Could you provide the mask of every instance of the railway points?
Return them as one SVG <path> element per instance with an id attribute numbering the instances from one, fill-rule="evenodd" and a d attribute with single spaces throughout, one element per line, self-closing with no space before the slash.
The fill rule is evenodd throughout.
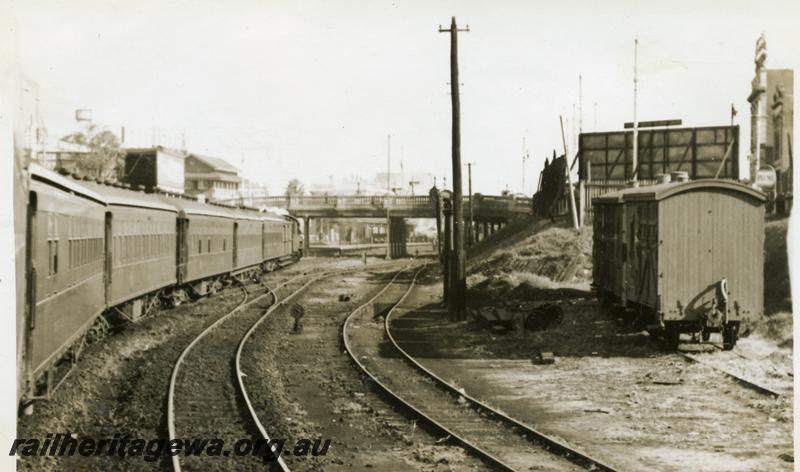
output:
<path id="1" fill-rule="evenodd" d="M 457 388 L 445 383 L 450 392 L 443 392 L 432 382 L 418 379 L 419 373 L 405 362 L 410 359 L 394 341 L 388 328 L 390 317 L 407 298 L 423 268 L 419 268 L 394 298 L 396 300 L 386 315 L 383 325 L 377 331 L 370 326 L 369 305 L 363 305 L 352 312 L 345 323 L 343 330 L 344 343 L 353 362 L 403 410 L 427 424 L 486 462 L 490 467 L 500 470 L 524 470 L 533 464 L 544 470 L 580 470 L 579 465 L 594 470 L 615 470 L 558 442 L 544 436 L 475 400 L 459 394 Z M 385 332 L 399 356 L 380 352 L 386 350 L 380 346 Z M 474 409 L 463 408 L 468 401 Z M 412 363 L 417 369 L 422 366 Z"/>

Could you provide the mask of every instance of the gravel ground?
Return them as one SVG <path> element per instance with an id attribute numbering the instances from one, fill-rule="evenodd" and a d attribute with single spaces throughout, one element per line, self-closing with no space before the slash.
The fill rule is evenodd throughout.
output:
<path id="1" fill-rule="evenodd" d="M 402 345 L 428 367 L 480 398 L 542 431 L 581 447 L 585 451 L 624 470 L 792 470 L 793 382 L 786 373 L 786 357 L 776 348 L 745 338 L 733 353 L 712 352 L 702 355 L 711 362 L 719 362 L 750 377 L 767 379 L 785 395 L 775 399 L 747 389 L 708 365 L 689 362 L 677 354 L 665 353 L 643 333 L 626 331 L 591 298 L 564 298 L 569 292 L 556 292 L 552 297 L 564 310 L 564 323 L 539 332 L 494 331 L 469 322 L 453 323 L 424 311 L 437 304 L 438 291 L 431 291 L 403 326 L 418 328 L 397 333 L 410 342 Z M 555 364 L 537 365 L 534 360 L 540 352 L 554 352 Z"/>
<path id="2" fill-rule="evenodd" d="M 44 437 L 48 433 L 72 433 L 74 437 L 111 438 L 115 435 L 142 438 L 146 440 L 166 437 L 166 396 L 172 366 L 182 350 L 204 328 L 237 305 L 243 296 L 240 289 L 232 287 L 211 297 L 154 314 L 90 346 L 84 353 L 74 371 L 50 401 L 36 403 L 35 415 L 19 418 L 17 437 Z M 146 462 L 141 457 L 121 459 L 98 456 L 94 457 L 34 458 L 19 458 L 18 470 L 168 470 L 169 461 Z M 267 276 L 266 281 L 279 279 L 303 272 L 342 264 L 342 259 L 306 259 Z M 249 289 L 256 291 L 257 285 L 248 285 Z"/>
<path id="3" fill-rule="evenodd" d="M 453 396 L 441 388 L 426 376 L 410 366 L 392 344 L 386 341 L 383 319 L 376 320 L 367 314 L 352 318 L 348 331 L 348 337 L 355 354 L 368 370 L 397 395 L 459 436 L 482 448 L 516 470 L 574 471 L 582 469 L 563 458 L 547 451 L 543 445 L 528 440 L 524 432 L 505 423 L 486 416 L 485 412 L 476 410 L 466 404 L 463 398 Z M 397 287 L 392 294 L 387 294 L 387 299 L 398 299 L 407 289 L 410 273 Z M 402 316 L 408 311 L 405 307 L 415 304 L 413 294 L 419 291 L 414 291 L 396 310 L 394 316 Z M 434 312 L 438 316 L 446 316 L 442 309 Z M 418 284 L 426 284 L 425 279 L 421 278 Z"/>
<path id="4" fill-rule="evenodd" d="M 249 394 L 271 437 L 285 438 L 289 444 L 298 438 L 333 439 L 327 456 L 308 458 L 284 457 L 293 470 L 362 470 L 368 468 L 391 470 L 458 470 L 483 468 L 482 464 L 456 447 L 436 444 L 436 438 L 417 428 L 415 424 L 397 413 L 373 390 L 368 380 L 359 375 L 344 353 L 340 340 L 342 323 L 349 313 L 383 287 L 392 276 L 383 269 L 355 273 L 341 277 L 328 279 L 329 283 L 315 285 L 296 301 L 305 307 L 303 334 L 291 335 L 292 320 L 285 309 L 276 310 L 254 334 L 243 353 L 243 369 Z M 350 301 L 340 302 L 337 297 L 344 294 L 352 296 Z M 398 262 L 395 271 L 408 263 Z"/>

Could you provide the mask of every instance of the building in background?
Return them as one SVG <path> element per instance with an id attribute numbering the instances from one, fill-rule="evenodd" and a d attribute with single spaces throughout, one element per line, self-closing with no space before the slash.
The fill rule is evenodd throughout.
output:
<path id="1" fill-rule="evenodd" d="M 149 189 L 156 189 L 168 192 L 179 193 L 184 193 L 184 165 L 185 154 L 181 151 L 158 146 L 149 148 L 125 148 L 125 163 L 124 182 L 134 185 L 141 185 Z"/>
<path id="2" fill-rule="evenodd" d="M 238 174 L 238 169 L 224 160 L 219 158 L 191 153 L 185 159 L 185 175 L 183 185 L 187 194 L 193 196 L 204 195 L 207 200 L 228 200 L 240 198 L 239 192 L 242 181 Z"/>
<path id="3" fill-rule="evenodd" d="M 25 161 L 26 166 L 31 161 L 37 161 L 37 164 L 53 169 L 55 163 L 49 163 L 44 160 L 46 156 L 43 151 L 45 145 L 44 141 L 46 132 L 42 116 L 40 112 L 39 86 L 37 82 L 22 77 L 21 82 L 20 110 L 19 117 L 23 121 L 20 127 L 23 142 L 21 146 Z"/>
<path id="4" fill-rule="evenodd" d="M 757 171 L 765 165 L 772 166 L 776 172 L 776 185 L 773 196 L 781 200 L 791 197 L 793 185 L 792 178 L 793 126 L 793 69 L 767 69 L 765 65 L 767 57 L 767 45 L 763 35 L 757 39 L 755 54 L 755 76 L 751 83 L 751 92 L 748 98 L 751 108 L 750 178 L 753 179 Z"/>
<path id="5" fill-rule="evenodd" d="M 76 161 L 77 161 L 91 152 L 88 146 L 69 142 L 49 136 L 45 135 L 36 154 L 36 161 L 41 165 L 51 170 L 62 169 L 72 172 L 76 170 Z"/>
<path id="6" fill-rule="evenodd" d="M 238 195 L 240 199 L 240 203 L 249 206 L 255 206 L 255 202 L 257 202 L 259 198 L 267 197 L 269 195 L 268 190 L 266 185 L 252 181 L 246 178 L 242 178 L 238 191 Z"/>

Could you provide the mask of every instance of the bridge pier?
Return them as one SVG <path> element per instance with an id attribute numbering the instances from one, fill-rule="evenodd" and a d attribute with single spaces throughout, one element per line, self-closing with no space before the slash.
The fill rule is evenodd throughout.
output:
<path id="1" fill-rule="evenodd" d="M 308 257 L 310 250 L 310 217 L 306 215 L 303 219 L 304 223 L 303 232 L 304 230 L 303 250 L 303 254 Z"/>
<path id="2" fill-rule="evenodd" d="M 388 249 L 387 258 L 399 258 L 407 256 L 406 242 L 405 219 L 401 217 L 387 217 L 388 228 L 387 235 L 387 247 Z"/>

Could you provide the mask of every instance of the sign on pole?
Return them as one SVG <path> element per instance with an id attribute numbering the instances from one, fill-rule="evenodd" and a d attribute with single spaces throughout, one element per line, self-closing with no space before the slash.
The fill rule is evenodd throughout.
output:
<path id="1" fill-rule="evenodd" d="M 763 191 L 767 191 L 775 188 L 776 180 L 776 171 L 772 166 L 768 165 L 763 165 L 757 172 L 755 178 L 755 185 Z"/>

